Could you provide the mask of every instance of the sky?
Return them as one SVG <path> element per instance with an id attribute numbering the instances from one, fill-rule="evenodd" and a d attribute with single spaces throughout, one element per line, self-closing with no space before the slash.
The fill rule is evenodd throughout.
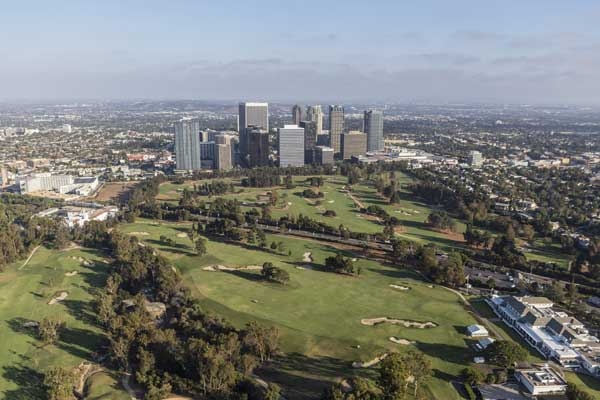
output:
<path id="1" fill-rule="evenodd" d="M 0 100 L 100 99 L 171 99 L 359 102 L 563 104 L 600 105 L 600 3 L 596 0 L 370 0 L 288 1 L 234 0 L 194 1 L 80 0 L 3 1 L 0 14 Z"/>

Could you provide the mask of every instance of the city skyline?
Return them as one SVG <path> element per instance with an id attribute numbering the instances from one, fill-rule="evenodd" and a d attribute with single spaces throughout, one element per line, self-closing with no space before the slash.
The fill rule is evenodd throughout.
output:
<path id="1" fill-rule="evenodd" d="M 177 1 L 166 6 L 159 2 L 120 2 L 85 3 L 66 1 L 50 4 L 44 2 L 12 3 L 4 5 L 0 34 L 9 39 L 0 44 L 11 61 L 0 66 L 0 84 L 3 88 L 2 99 L 197 99 L 238 101 L 245 98 L 260 98 L 273 102 L 299 101 L 309 104 L 318 99 L 331 103 L 379 100 L 383 102 L 554 104 L 600 104 L 600 29 L 596 22 L 600 12 L 600 5 L 589 0 L 580 0 L 568 3 L 555 0 L 522 2 L 512 1 L 485 5 L 465 0 L 450 3 L 430 0 L 418 5 L 387 1 L 378 2 L 378 7 L 366 8 L 362 2 L 349 1 L 334 10 L 323 7 L 317 13 L 301 4 L 282 4 L 272 1 L 262 1 L 258 4 L 218 4 Z M 288 26 L 310 15 L 312 24 L 306 33 L 291 32 Z M 257 28 L 250 31 L 244 29 L 249 17 Z M 352 28 L 358 24 L 365 28 L 358 31 Z"/>

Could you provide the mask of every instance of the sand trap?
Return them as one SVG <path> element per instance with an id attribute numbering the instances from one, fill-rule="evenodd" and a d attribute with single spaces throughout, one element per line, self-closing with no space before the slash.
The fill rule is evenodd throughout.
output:
<path id="1" fill-rule="evenodd" d="M 395 337 L 391 336 L 393 337 L 389 337 L 389 340 L 394 343 L 402 345 L 411 345 L 417 343 L 414 341 L 410 341 L 406 339 L 403 339 Z"/>
<path id="2" fill-rule="evenodd" d="M 438 327 L 436 323 L 430 321 L 426 322 L 421 322 L 408 320 L 398 319 L 393 319 L 385 317 L 378 317 L 380 318 L 364 319 L 361 320 L 361 324 L 369 326 L 373 326 L 384 323 L 388 323 L 396 325 L 402 325 L 408 328 L 415 328 L 422 329 Z"/>
<path id="3" fill-rule="evenodd" d="M 391 284 L 388 286 L 394 289 L 405 291 L 412 290 L 410 289 L 412 288 L 399 285 Z"/>
<path id="4" fill-rule="evenodd" d="M 22 324 L 22 327 L 27 328 L 37 328 L 39 325 L 40 324 L 36 321 L 29 321 Z"/>
<path id="5" fill-rule="evenodd" d="M 53 305 L 58 303 L 64 300 L 68 297 L 68 293 L 66 292 L 61 292 L 58 296 L 52 299 L 48 302 L 49 305 Z"/>
<path id="6" fill-rule="evenodd" d="M 336 202 L 333 200 L 329 200 L 328 203 L 331 203 L 329 204 Z"/>
<path id="7" fill-rule="evenodd" d="M 239 267 L 229 267 L 222 265 L 209 265 L 211 266 L 204 267 L 203 270 L 206 271 L 216 272 L 217 271 L 228 271 L 249 270 L 262 270 L 262 266 L 255 265 L 251 265 Z"/>
<path id="8" fill-rule="evenodd" d="M 428 288 L 434 289 L 434 286 L 432 285 L 427 285 Z"/>
<path id="9" fill-rule="evenodd" d="M 294 203 L 291 202 L 287 202 L 287 205 L 290 206 Z"/>
<path id="10" fill-rule="evenodd" d="M 371 360 L 364 362 L 353 362 L 352 365 L 353 368 L 367 368 L 377 364 L 387 357 L 389 355 L 385 353 Z"/>
<path id="11" fill-rule="evenodd" d="M 147 232 L 131 232 L 127 234 L 132 235 L 146 236 L 151 235 Z"/>
<path id="12" fill-rule="evenodd" d="M 305 252 L 303 255 L 303 262 L 313 262 L 312 253 L 310 252 Z"/>
<path id="13" fill-rule="evenodd" d="M 65 276 L 69 277 L 74 276 L 78 274 L 78 271 L 73 271 L 65 273 Z"/>
<path id="14" fill-rule="evenodd" d="M 175 236 L 179 238 L 184 238 L 188 236 L 188 234 L 184 233 L 179 233 Z"/>

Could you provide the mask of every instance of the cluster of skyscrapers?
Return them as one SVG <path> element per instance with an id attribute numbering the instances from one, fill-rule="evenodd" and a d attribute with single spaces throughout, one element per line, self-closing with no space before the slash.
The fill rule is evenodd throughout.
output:
<path id="1" fill-rule="evenodd" d="M 381 111 L 370 110 L 363 113 L 363 131 L 346 131 L 345 126 L 345 117 L 343 105 L 330 105 L 328 110 L 327 131 L 323 131 L 323 112 L 320 105 L 312 105 L 305 108 L 295 104 L 292 108 L 292 124 L 286 125 L 277 129 L 277 140 L 276 153 L 281 167 L 302 166 L 306 164 L 324 164 L 333 163 L 335 159 L 348 159 L 371 152 L 384 150 L 383 129 L 383 115 Z M 184 119 L 175 124 L 175 147 L 178 170 L 195 170 L 204 168 L 229 169 L 235 164 L 249 168 L 268 165 L 276 160 L 271 158 L 271 148 L 268 103 L 250 102 L 243 102 L 239 104 L 238 125 L 239 141 L 236 145 L 231 136 L 212 132 L 202 132 L 198 119 Z"/>

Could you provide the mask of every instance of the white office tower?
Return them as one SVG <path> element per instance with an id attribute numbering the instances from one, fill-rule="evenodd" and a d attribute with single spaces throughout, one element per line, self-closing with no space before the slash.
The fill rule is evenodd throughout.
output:
<path id="1" fill-rule="evenodd" d="M 201 170 L 200 123 L 198 119 L 185 118 L 175 124 L 175 142 L 176 164 L 178 170 Z"/>
<path id="2" fill-rule="evenodd" d="M 241 102 L 239 105 L 239 120 L 238 118 L 239 143 L 240 153 L 246 155 L 250 153 L 247 128 L 251 126 L 263 129 L 268 132 L 269 131 L 268 110 L 268 103 L 250 102 Z"/>
<path id="3" fill-rule="evenodd" d="M 364 112 L 363 126 L 363 130 L 367 136 L 367 152 L 379 151 L 384 149 L 383 122 L 383 113 L 380 111 L 370 110 Z"/>
<path id="4" fill-rule="evenodd" d="M 474 167 L 478 167 L 482 166 L 484 160 L 481 152 L 477 151 L 470 151 L 469 156 L 469 164 Z"/>
<path id="5" fill-rule="evenodd" d="M 308 106 L 307 108 L 306 119 L 310 121 L 312 121 L 316 123 L 316 132 L 318 136 L 322 133 L 323 119 L 323 113 L 320 105 L 314 105 L 312 106 Z"/>
<path id="6" fill-rule="evenodd" d="M 278 129 L 278 143 L 279 163 L 280 167 L 295 166 L 303 166 L 305 157 L 304 140 L 304 128 L 299 127 L 296 125 L 285 125 L 284 127 Z"/>

